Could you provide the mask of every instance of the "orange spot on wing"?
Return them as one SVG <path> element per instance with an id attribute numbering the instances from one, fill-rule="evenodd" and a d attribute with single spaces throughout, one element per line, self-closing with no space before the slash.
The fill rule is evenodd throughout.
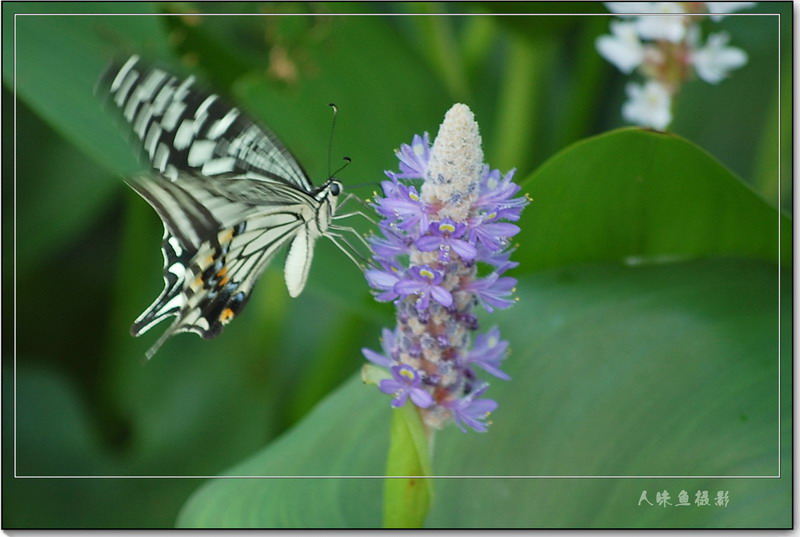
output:
<path id="1" fill-rule="evenodd" d="M 225 308 L 221 313 L 219 317 L 219 321 L 224 324 L 228 323 L 234 316 L 234 311 L 230 308 Z"/>
<path id="2" fill-rule="evenodd" d="M 219 288 L 224 286 L 230 281 L 230 277 L 226 275 L 228 271 L 227 267 L 223 266 L 216 274 L 217 278 L 221 278 L 218 284 Z"/>

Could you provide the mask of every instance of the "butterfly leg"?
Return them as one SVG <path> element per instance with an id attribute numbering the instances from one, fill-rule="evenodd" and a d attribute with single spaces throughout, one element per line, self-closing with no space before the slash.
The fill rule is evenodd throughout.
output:
<path id="1" fill-rule="evenodd" d="M 373 264 L 370 259 L 363 256 L 357 250 L 343 235 L 333 232 L 328 232 L 325 236 L 329 238 L 361 271 L 365 270 L 365 266 L 369 266 Z"/>
<path id="2" fill-rule="evenodd" d="M 358 231 L 353 228 L 348 226 L 330 225 L 330 229 L 339 232 L 343 232 L 351 233 L 353 235 L 369 250 L 371 250 L 369 243 L 366 240 Z M 339 236 L 343 238 L 343 236 L 339 233 L 338 237 Z"/>
<path id="3" fill-rule="evenodd" d="M 334 219 L 341 219 L 350 217 L 358 215 L 364 218 L 374 225 L 377 225 L 376 221 L 368 215 L 360 210 L 356 210 L 348 213 L 338 214 L 334 216 Z M 347 202 L 351 200 L 355 200 L 359 203 L 366 208 L 369 208 L 369 205 L 354 194 L 348 192 L 344 197 L 342 201 L 338 206 L 339 209 L 343 208 Z"/>

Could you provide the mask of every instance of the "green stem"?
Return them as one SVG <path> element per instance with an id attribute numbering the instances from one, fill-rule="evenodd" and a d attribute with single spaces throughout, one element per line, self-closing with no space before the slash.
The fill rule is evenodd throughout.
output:
<path id="1" fill-rule="evenodd" d="M 456 100 L 461 102 L 470 100 L 470 92 L 458 42 L 455 35 L 451 17 L 433 16 L 423 16 L 415 18 L 424 40 L 425 49 L 433 66 L 440 74 L 451 96 Z M 436 13 L 435 5 L 421 4 L 421 7 L 431 13 Z"/>
<path id="2" fill-rule="evenodd" d="M 390 444 L 387 462 L 386 476 L 400 476 L 385 480 L 384 495 L 384 528 L 419 528 L 423 526 L 432 501 L 432 480 L 424 478 L 431 475 L 432 434 L 429 438 L 417 408 L 410 401 L 406 405 L 393 411 Z"/>
<path id="3" fill-rule="evenodd" d="M 482 70 L 486 68 L 487 59 L 492 50 L 492 41 L 497 37 L 497 30 L 493 18 L 488 16 L 475 16 L 471 17 L 466 17 L 461 39 L 465 69 L 469 76 L 470 80 L 474 82 L 476 76 L 484 74 Z"/>
<path id="4" fill-rule="evenodd" d="M 551 39 L 518 35 L 511 33 L 508 55 L 499 98 L 498 126 L 496 130 L 494 149 L 491 153 L 493 161 L 500 170 L 515 167 L 521 171 L 529 169 L 535 162 L 535 129 L 540 109 L 539 105 L 544 81 L 549 75 L 549 65 L 554 55 L 554 45 Z"/>
<path id="5" fill-rule="evenodd" d="M 780 208 L 791 203 L 791 128 L 792 108 L 791 93 L 792 81 L 791 54 L 784 54 L 780 67 L 781 76 L 770 103 L 754 164 L 752 174 L 755 189 L 766 199 Z M 778 146 L 778 132 L 779 128 L 781 142 Z M 778 97 L 780 91 L 780 109 Z M 780 182 L 780 200 L 779 197 L 779 180 Z"/>
<path id="6" fill-rule="evenodd" d="M 566 106 L 558 108 L 563 112 L 563 121 L 556 122 L 553 143 L 550 147 L 554 151 L 559 150 L 587 135 L 591 129 L 591 123 L 594 117 L 593 111 L 597 109 L 598 102 L 601 96 L 600 87 L 605 77 L 606 63 L 599 54 L 595 52 L 594 45 L 596 38 L 608 27 L 608 20 L 604 17 L 586 17 L 580 28 L 576 49 L 584 52 L 575 56 L 575 67 L 565 97 L 562 101 Z"/>

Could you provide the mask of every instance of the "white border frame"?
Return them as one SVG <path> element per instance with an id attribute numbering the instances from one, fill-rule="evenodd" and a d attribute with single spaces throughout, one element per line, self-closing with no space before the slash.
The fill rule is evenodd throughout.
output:
<path id="1" fill-rule="evenodd" d="M 16 163 L 17 145 L 17 16 L 147 16 L 160 17 L 192 15 L 192 13 L 168 14 L 122 13 L 13 13 L 13 32 L 13 153 L 14 157 L 13 170 L 14 193 L 13 197 L 14 217 L 13 232 L 14 236 L 13 263 L 13 329 L 14 333 L 13 356 L 13 477 L 19 479 L 406 479 L 410 478 L 423 479 L 778 479 L 782 478 L 781 455 L 781 368 L 782 361 L 780 341 L 781 329 L 781 216 L 780 208 L 781 192 L 781 128 L 782 124 L 781 107 L 781 13 L 732 13 L 725 16 L 777 16 L 777 35 L 778 149 L 778 199 L 777 203 L 778 253 L 778 285 L 777 289 L 778 309 L 777 335 L 778 339 L 778 394 L 777 425 L 778 443 L 777 447 L 778 463 L 778 475 L 739 475 L 735 476 L 713 475 L 643 475 L 639 476 L 617 475 L 549 475 L 527 476 L 487 475 L 453 476 L 386 476 L 316 475 L 312 476 L 298 475 L 255 476 L 249 475 L 207 475 L 197 476 L 175 475 L 122 475 L 106 476 L 18 475 L 17 470 L 17 314 L 17 265 L 17 220 L 17 167 Z M 613 17 L 614 13 L 583 14 L 577 13 L 504 13 L 478 14 L 456 13 L 452 14 L 342 13 L 326 13 L 325 16 L 520 16 L 594 16 Z M 277 14 L 205 13 L 195 13 L 204 16 L 318 16 L 314 14 L 281 13 Z"/>

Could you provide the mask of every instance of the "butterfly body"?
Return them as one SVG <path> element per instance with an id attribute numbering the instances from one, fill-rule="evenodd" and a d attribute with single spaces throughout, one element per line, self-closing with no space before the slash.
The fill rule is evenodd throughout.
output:
<path id="1" fill-rule="evenodd" d="M 305 286 L 317 238 L 329 235 L 342 185 L 332 178 L 315 188 L 298 162 L 272 133 L 235 108 L 226 105 L 216 96 L 194 89 L 192 76 L 182 81 L 160 69 L 142 67 L 135 55 L 123 64 L 112 67 L 101 84 L 132 129 L 146 158 L 155 173 L 136 177 L 127 182 L 156 210 L 163 223 L 164 288 L 159 296 L 135 321 L 130 332 L 136 337 L 168 317 L 176 317 L 170 327 L 147 353 L 149 358 L 173 333 L 194 332 L 207 339 L 215 337 L 244 307 L 258 278 L 280 249 L 289 245 L 283 272 L 290 297 L 297 297 Z"/>

